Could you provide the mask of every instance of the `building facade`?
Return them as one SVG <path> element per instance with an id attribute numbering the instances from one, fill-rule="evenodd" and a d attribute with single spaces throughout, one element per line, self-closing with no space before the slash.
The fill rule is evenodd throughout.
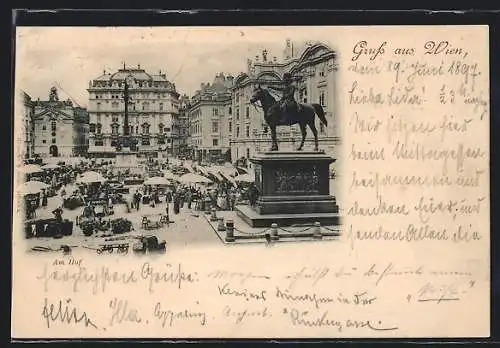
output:
<path id="1" fill-rule="evenodd" d="M 298 102 L 309 103 L 317 103 L 323 106 L 328 124 L 327 128 L 317 120 L 316 125 L 318 132 L 320 148 L 333 155 L 339 140 L 337 133 L 339 129 L 338 121 L 334 110 L 336 58 L 335 52 L 325 44 L 308 42 L 295 49 L 291 41 L 287 40 L 283 54 L 283 61 L 278 61 L 275 57 L 268 59 L 266 50 L 259 56 L 247 60 L 247 71 L 238 75 L 235 79 L 232 89 L 232 104 L 233 112 L 228 121 L 232 161 L 243 158 L 249 158 L 257 152 L 269 149 L 271 145 L 271 137 L 264 120 L 262 110 L 255 107 L 249 102 L 256 84 L 260 84 L 262 88 L 281 85 L 283 74 L 289 72 L 295 77 L 297 90 L 295 98 Z M 301 132 L 297 125 L 292 126 L 282 126 L 277 128 L 280 149 L 291 149 L 299 146 L 301 138 Z M 313 146 L 313 133 L 308 129 L 306 141 L 306 149 Z M 269 90 L 277 100 L 282 96 Z"/>
<path id="2" fill-rule="evenodd" d="M 55 157 L 59 157 L 82 156 L 86 155 L 88 140 L 88 114 L 86 109 L 74 106 L 72 100 L 60 101 L 59 98 L 57 88 L 52 87 L 49 96 L 49 100 L 45 101 L 38 100 L 34 102 L 34 115 L 33 119 L 34 137 L 34 153 L 44 157 L 50 156 Z"/>
<path id="3" fill-rule="evenodd" d="M 104 71 L 102 75 L 91 81 L 87 90 L 89 94 L 89 155 L 93 157 L 114 157 L 119 136 L 123 134 L 125 107 L 123 96 L 125 80 L 129 87 L 128 120 L 131 138 L 136 141 L 139 155 L 157 157 L 160 152 L 170 155 L 178 154 L 179 148 L 179 97 L 174 84 L 166 79 L 166 75 L 161 72 L 154 74 L 148 73 L 138 65 L 137 68 L 127 68 L 124 64 L 123 68 L 114 73 L 108 73 Z"/>
<path id="4" fill-rule="evenodd" d="M 26 92 L 22 91 L 18 94 L 17 109 L 21 111 L 17 114 L 20 116 L 16 118 L 16 131 L 15 138 L 19 156 L 18 160 L 21 160 L 32 157 L 34 153 L 34 125 L 33 121 L 34 115 L 34 104 L 30 96 Z"/>
<path id="5" fill-rule="evenodd" d="M 231 92 L 230 88 L 233 83 L 233 77 L 230 75 L 226 76 L 222 73 L 218 73 L 214 79 L 213 83 L 202 83 L 200 88 L 190 100 L 188 115 L 189 119 L 189 144 L 191 151 L 191 158 L 197 161 L 204 162 L 221 161 L 230 159 L 228 119 L 232 113 L 231 96 Z"/>
<path id="6" fill-rule="evenodd" d="M 182 95 L 179 100 L 179 137 L 178 141 L 179 143 L 179 147 L 178 156 L 185 158 L 190 157 L 189 146 L 190 133 L 189 132 L 189 109 L 190 101 L 188 95 Z"/>

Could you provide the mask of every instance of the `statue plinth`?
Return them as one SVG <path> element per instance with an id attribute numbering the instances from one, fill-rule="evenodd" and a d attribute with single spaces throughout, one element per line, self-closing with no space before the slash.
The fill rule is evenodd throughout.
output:
<path id="1" fill-rule="evenodd" d="M 273 151 L 258 154 L 251 159 L 255 169 L 255 183 L 259 191 L 259 197 L 254 207 L 238 206 L 236 210 L 240 217 L 253 227 L 268 227 L 274 222 L 281 226 L 297 224 L 318 222 L 329 225 L 337 225 L 339 221 L 339 209 L 335 197 L 330 194 L 330 183 L 329 166 L 336 160 L 322 152 L 311 152 L 293 151 L 289 152 Z"/>
<path id="2" fill-rule="evenodd" d="M 115 155 L 116 161 L 115 168 L 120 171 L 129 170 L 133 173 L 137 173 L 140 172 L 140 169 L 138 161 L 138 151 L 132 151 L 130 147 L 131 143 L 130 138 L 125 135 L 121 140 L 121 145 L 120 149 L 116 151 Z"/>

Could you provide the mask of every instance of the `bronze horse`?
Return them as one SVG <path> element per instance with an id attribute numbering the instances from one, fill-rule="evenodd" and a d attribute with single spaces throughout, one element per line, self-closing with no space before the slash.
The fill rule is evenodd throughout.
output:
<path id="1" fill-rule="evenodd" d="M 302 150 L 305 140 L 307 132 L 306 128 L 308 125 L 314 135 L 315 145 L 314 151 L 318 151 L 318 133 L 315 124 L 315 116 L 318 115 L 319 120 L 327 127 L 327 122 L 323 108 L 320 104 L 300 104 L 299 112 L 295 112 L 287 113 L 283 121 L 281 117 L 282 110 L 279 103 L 276 100 L 267 90 L 262 88 L 258 85 L 255 89 L 250 101 L 254 105 L 259 100 L 264 113 L 264 118 L 271 131 L 272 143 L 271 151 L 278 151 L 278 145 L 276 131 L 277 126 L 298 124 L 301 130 L 302 138 L 300 145 L 297 149 L 297 151 Z"/>

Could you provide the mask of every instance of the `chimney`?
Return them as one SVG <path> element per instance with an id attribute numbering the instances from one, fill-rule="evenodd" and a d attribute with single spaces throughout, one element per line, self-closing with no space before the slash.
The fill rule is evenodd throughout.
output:
<path id="1" fill-rule="evenodd" d="M 232 86 L 234 81 L 234 77 L 231 75 L 227 75 L 226 80 L 227 82 L 227 86 L 230 87 Z"/>
<path id="2" fill-rule="evenodd" d="M 140 64 L 137 65 L 138 69 L 141 69 Z"/>

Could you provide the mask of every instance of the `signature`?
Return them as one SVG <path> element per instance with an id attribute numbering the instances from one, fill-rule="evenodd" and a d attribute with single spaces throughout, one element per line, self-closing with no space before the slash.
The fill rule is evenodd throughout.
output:
<path id="1" fill-rule="evenodd" d="M 360 329 L 365 328 L 374 331 L 389 331 L 398 330 L 398 327 L 383 326 L 381 320 L 376 321 L 366 320 L 355 320 L 351 319 L 345 320 L 340 320 L 330 317 L 328 310 L 324 311 L 319 315 L 311 313 L 308 311 L 300 311 L 294 308 L 288 309 L 285 308 L 282 314 L 289 315 L 292 325 L 296 326 L 313 327 L 330 327 L 335 329 L 339 332 L 342 332 L 345 328 Z"/>
<path id="2" fill-rule="evenodd" d="M 226 295 L 231 296 L 242 297 L 246 299 L 246 301 L 253 299 L 262 301 L 266 301 L 266 290 L 262 290 L 258 292 L 252 292 L 246 288 L 242 289 L 231 289 L 229 283 L 225 283 L 221 288 L 220 284 L 218 287 L 219 295 Z"/>
<path id="3" fill-rule="evenodd" d="M 123 322 L 141 323 L 142 321 L 139 315 L 138 310 L 129 306 L 128 300 L 123 300 L 115 298 L 109 302 L 109 307 L 112 311 L 112 316 L 110 320 L 110 325 L 119 324 Z"/>
<path id="4" fill-rule="evenodd" d="M 438 304 L 442 302 L 455 301 L 461 300 L 459 291 L 455 283 L 450 284 L 442 286 L 436 286 L 430 283 L 426 283 L 425 285 L 420 288 L 417 292 L 418 298 L 417 302 L 434 302 Z"/>
<path id="5" fill-rule="evenodd" d="M 207 321 L 207 316 L 205 312 L 201 312 L 191 311 L 186 309 L 178 311 L 174 311 L 169 309 L 163 309 L 161 303 L 157 302 L 155 306 L 154 311 L 154 317 L 160 321 L 164 329 L 167 326 L 172 327 L 177 321 L 182 320 L 187 320 L 194 319 L 198 321 L 201 326 L 205 326 Z"/>
<path id="6" fill-rule="evenodd" d="M 50 328 L 51 324 L 55 322 L 59 322 L 67 324 L 76 324 L 83 323 L 87 327 L 92 327 L 97 329 L 97 325 L 89 318 L 86 312 L 79 314 L 79 310 L 73 305 L 71 299 L 59 300 L 56 304 L 50 303 L 47 298 L 45 298 L 43 308 L 41 313 L 46 322 L 47 328 Z"/>

